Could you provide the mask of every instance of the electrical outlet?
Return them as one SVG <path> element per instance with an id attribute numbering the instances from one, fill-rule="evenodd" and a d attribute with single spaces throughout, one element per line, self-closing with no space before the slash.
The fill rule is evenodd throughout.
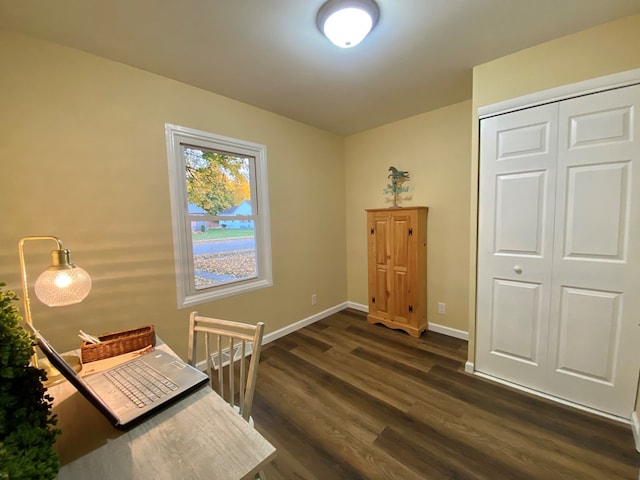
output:
<path id="1" fill-rule="evenodd" d="M 311 305 L 313 306 L 317 304 L 317 293 L 316 295 L 315 293 L 311 295 Z"/>
<path id="2" fill-rule="evenodd" d="M 438 314 L 446 315 L 446 303 L 443 303 L 439 302 L 438 305 Z"/>

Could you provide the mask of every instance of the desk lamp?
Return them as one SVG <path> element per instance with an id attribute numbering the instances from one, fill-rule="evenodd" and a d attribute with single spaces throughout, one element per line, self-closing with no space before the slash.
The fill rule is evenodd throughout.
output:
<path id="1" fill-rule="evenodd" d="M 24 254 L 24 243 L 28 241 L 54 241 L 58 248 L 51 251 L 52 263 L 37 279 L 35 285 L 35 292 L 38 299 L 46 305 L 52 307 L 65 306 L 81 302 L 89 293 L 91 286 L 91 278 L 85 270 L 71 263 L 69 250 L 63 249 L 62 241 L 52 236 L 30 236 L 22 238 L 19 242 L 19 254 L 23 294 L 25 322 L 33 327 L 28 290 L 27 275 Z M 60 380 L 60 373 L 48 363 L 43 366 L 47 374 L 47 380 L 46 384 L 50 385 Z M 73 367 L 80 366 L 78 357 L 67 357 L 65 358 Z M 34 346 L 34 351 L 30 361 L 32 365 L 38 368 L 38 360 Z"/>

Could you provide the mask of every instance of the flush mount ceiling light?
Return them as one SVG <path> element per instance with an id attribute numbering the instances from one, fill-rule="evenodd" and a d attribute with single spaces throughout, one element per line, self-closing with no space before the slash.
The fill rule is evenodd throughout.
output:
<path id="1" fill-rule="evenodd" d="M 362 41 L 377 23 L 379 16 L 379 9 L 374 0 L 329 0 L 319 9 L 317 17 L 317 25 L 321 32 L 335 45 L 342 48 L 352 48 Z"/>

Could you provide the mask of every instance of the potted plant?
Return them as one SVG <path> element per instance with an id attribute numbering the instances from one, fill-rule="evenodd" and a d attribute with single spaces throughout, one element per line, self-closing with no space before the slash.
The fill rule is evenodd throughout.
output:
<path id="1" fill-rule="evenodd" d="M 53 448 L 56 436 L 61 432 L 55 428 L 57 418 L 51 414 L 52 400 L 41 383 L 46 377 L 45 371 L 30 365 L 30 358 L 33 352 L 34 339 L 21 325 L 22 319 L 14 302 L 19 299 L 13 291 L 4 291 L 5 283 L 0 283 L 0 480 L 54 479 L 59 469 L 59 460 Z"/>

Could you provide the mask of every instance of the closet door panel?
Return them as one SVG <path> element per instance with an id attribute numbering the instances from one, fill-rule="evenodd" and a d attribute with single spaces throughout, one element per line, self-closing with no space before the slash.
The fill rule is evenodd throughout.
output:
<path id="1" fill-rule="evenodd" d="M 566 167 L 566 194 L 567 200 L 564 225 L 565 233 L 563 258 L 622 261 L 626 258 L 629 202 L 630 161 L 591 164 Z"/>
<path id="2" fill-rule="evenodd" d="M 560 291 L 561 299 L 559 318 L 559 336 L 556 368 L 565 375 L 613 385 L 614 380 L 613 375 L 616 358 L 619 354 L 618 341 L 620 332 L 621 294 L 612 292 L 598 291 L 565 287 Z M 591 328 L 584 328 L 584 324 L 590 324 Z"/>
<path id="3" fill-rule="evenodd" d="M 511 174 L 501 174 L 496 176 L 496 189 L 495 240 L 494 253 L 507 255 L 511 254 L 522 255 L 542 256 L 544 224 L 544 193 L 547 182 L 545 170 Z M 518 208 L 513 207 L 518 204 Z"/>
<path id="4" fill-rule="evenodd" d="M 492 317 L 492 332 L 490 349 L 493 353 L 517 362 L 521 362 L 536 367 L 539 363 L 539 338 L 540 325 L 542 321 L 540 313 L 540 296 L 541 286 L 535 283 L 517 282 L 505 280 L 495 280 L 493 288 L 493 301 L 494 309 Z"/>
<path id="5" fill-rule="evenodd" d="M 559 113 L 559 139 L 552 289 L 549 329 L 549 392 L 560 397 L 610 413 L 628 418 L 632 410 L 640 365 L 640 329 L 637 325 L 637 313 L 640 309 L 640 292 L 638 246 L 640 242 L 639 196 L 640 176 L 636 173 L 640 165 L 640 127 L 636 118 L 640 110 L 640 85 L 577 98 L 561 102 Z"/>
<path id="6" fill-rule="evenodd" d="M 539 389 L 544 387 L 547 354 L 549 290 L 551 273 L 555 185 L 555 169 L 557 145 L 557 105 L 545 105 L 521 112 L 486 119 L 481 122 L 480 198 L 478 264 L 477 346 L 475 367 L 479 371 L 529 387 Z"/>

